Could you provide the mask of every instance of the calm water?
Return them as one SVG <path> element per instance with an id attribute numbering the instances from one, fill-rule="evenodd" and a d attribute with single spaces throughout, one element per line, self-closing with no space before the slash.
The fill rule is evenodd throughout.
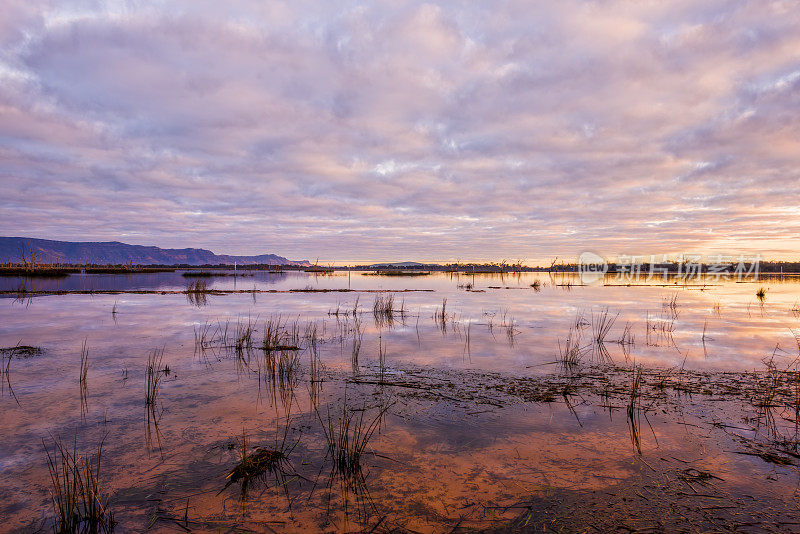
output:
<path id="1" fill-rule="evenodd" d="M 602 313 L 613 321 L 606 338 L 607 357 L 616 365 L 727 371 L 760 370 L 771 355 L 779 366 L 788 366 L 798 355 L 800 284 L 791 279 L 771 279 L 750 283 L 706 281 L 705 286 L 579 286 L 574 278 L 535 273 L 509 276 L 436 274 L 417 277 L 390 277 L 345 273 L 321 276 L 305 273 L 206 278 L 210 289 L 323 289 L 382 290 L 422 289 L 431 291 L 394 293 L 394 306 L 405 311 L 389 323 L 373 319 L 374 292 L 305 292 L 208 295 L 200 304 L 182 294 L 82 294 L 0 299 L 0 346 L 29 345 L 43 348 L 42 355 L 11 359 L 7 378 L 17 399 L 4 387 L 0 428 L 0 514 L 7 519 L 0 530 L 24 530 L 50 524 L 49 480 L 42 441 L 57 435 L 88 452 L 104 435 L 103 475 L 121 531 L 174 528 L 185 516 L 192 531 L 213 531 L 235 524 L 256 530 L 360 530 L 401 528 L 420 531 L 449 531 L 455 526 L 486 528 L 517 517 L 519 501 L 600 491 L 616 495 L 629 481 L 677 471 L 691 465 L 720 477 L 717 489 L 733 500 L 745 493 L 791 509 L 798 480 L 793 466 L 774 466 L 752 456 L 731 454 L 733 438 L 708 426 L 717 407 L 688 401 L 680 417 L 668 409 L 650 416 L 641 456 L 633 449 L 625 416 L 612 416 L 596 402 L 540 403 L 472 398 L 458 393 L 471 382 L 558 373 L 557 355 L 572 327 L 587 340 Z M 222 347 L 196 351 L 195 334 L 207 324 L 209 332 L 253 321 L 260 341 L 265 321 L 278 315 L 303 327 L 317 325 L 321 382 L 310 382 L 310 350 L 300 353 L 297 379 L 288 392 L 272 390 L 262 377 L 257 353 L 241 359 Z M 326 456 L 325 421 L 341 414 L 344 406 L 362 411 L 370 422 L 384 405 L 390 407 L 369 444 L 360 478 L 350 481 L 338 475 Z M 237 484 L 221 492 L 227 474 L 238 461 L 235 445 L 245 432 L 252 447 L 274 445 L 285 434 L 292 445 L 289 476 L 263 480 L 243 497 Z M 61 280 L 31 280 L 29 290 L 183 290 L 188 282 L 179 272 L 138 275 L 73 275 Z M 143 399 L 147 353 L 162 349 L 169 369 L 161 384 L 158 426 L 149 425 Z M 427 395 L 424 389 L 380 386 L 376 374 L 398 382 L 422 375 L 427 382 L 446 382 L 456 393 Z M 364 337 L 357 369 L 352 360 L 354 318 L 343 313 L 356 307 Z M 85 342 L 89 355 L 86 405 L 82 416 L 79 377 L 81 347 Z M 734 407 L 721 408 L 727 418 L 747 418 Z M 0 289 L 16 289 L 22 280 L 7 278 Z M 445 299 L 446 323 L 434 320 Z M 767 290 L 763 301 L 755 296 L 761 286 Z"/>

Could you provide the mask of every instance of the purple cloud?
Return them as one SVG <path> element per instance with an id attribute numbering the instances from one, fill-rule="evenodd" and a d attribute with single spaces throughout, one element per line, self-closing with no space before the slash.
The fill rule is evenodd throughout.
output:
<path id="1" fill-rule="evenodd" d="M 75 240 L 111 239 L 170 247 L 203 246 L 221 253 L 274 253 L 344 262 L 400 258 L 426 260 L 526 258 L 533 262 L 593 250 L 609 254 L 704 252 L 741 252 L 790 257 L 800 248 L 800 138 L 798 134 L 800 103 L 800 10 L 785 2 L 565 2 L 554 5 L 511 2 L 463 3 L 251 2 L 174 2 L 158 6 L 131 2 L 10 2 L 0 26 L 0 220 L 4 234 Z"/>

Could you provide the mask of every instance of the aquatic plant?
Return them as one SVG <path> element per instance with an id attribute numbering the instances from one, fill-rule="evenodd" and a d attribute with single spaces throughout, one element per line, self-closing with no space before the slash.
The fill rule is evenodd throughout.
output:
<path id="1" fill-rule="evenodd" d="M 227 481 L 224 487 L 219 491 L 218 495 L 234 483 L 241 483 L 241 491 L 242 499 L 246 498 L 248 487 L 254 482 L 261 479 L 267 474 L 272 474 L 282 482 L 289 466 L 287 458 L 294 446 L 290 447 L 287 441 L 287 435 L 289 427 L 287 413 L 287 420 L 281 439 L 276 436 L 276 446 L 273 448 L 257 447 L 254 451 L 250 452 L 247 431 L 243 428 L 241 438 L 237 440 L 238 444 L 239 461 L 225 477 Z"/>
<path id="2" fill-rule="evenodd" d="M 98 443 L 97 452 L 92 456 L 79 456 L 77 452 L 77 435 L 71 452 L 59 438 L 53 438 L 53 454 L 43 440 L 51 482 L 51 496 L 54 514 L 55 528 L 57 532 L 67 533 L 71 532 L 108 533 L 113 531 L 115 523 L 101 480 L 101 463 L 102 451 L 105 438 Z"/>
<path id="3" fill-rule="evenodd" d="M 448 318 L 446 306 L 447 306 L 447 299 L 443 297 L 441 308 L 437 309 L 434 314 L 434 320 L 435 322 L 443 332 L 446 332 Z"/>
<path id="4" fill-rule="evenodd" d="M 381 326 L 391 326 L 395 315 L 394 304 L 394 296 L 390 294 L 384 296 L 380 295 L 375 298 L 373 305 L 373 315 L 376 325 Z"/>
<path id="5" fill-rule="evenodd" d="M 569 328 L 569 332 L 562 345 L 560 340 L 557 341 L 558 347 L 558 362 L 565 372 L 571 372 L 579 365 L 583 357 L 584 349 L 581 345 L 581 331 L 573 326 Z"/>
<path id="6" fill-rule="evenodd" d="M 351 365 L 353 373 L 358 373 L 359 365 L 359 356 L 363 340 L 363 327 L 361 322 L 356 316 L 353 333 L 353 341 L 351 357 Z"/>
<path id="7" fill-rule="evenodd" d="M 763 303 L 766 297 L 766 291 L 767 291 L 764 287 L 760 287 L 758 291 L 756 292 L 756 296 L 759 301 Z"/>
<path id="8" fill-rule="evenodd" d="M 641 367 L 637 366 L 633 368 L 633 378 L 630 390 L 628 404 L 626 410 L 631 442 L 640 456 L 642 452 L 639 428 L 640 428 L 640 398 L 641 394 L 640 390 L 642 381 L 642 371 Z"/>
<path id="9" fill-rule="evenodd" d="M 601 361 L 606 361 L 610 360 L 610 355 L 605 345 L 608 334 L 615 322 L 618 315 L 611 317 L 609 315 L 609 309 L 607 307 L 596 315 L 592 311 L 591 321 L 593 340 L 592 348 L 594 356 Z"/>
<path id="10" fill-rule="evenodd" d="M 279 314 L 278 316 L 268 318 L 265 323 L 263 341 L 261 349 L 265 351 L 300 350 L 300 331 L 299 324 L 295 321 L 289 327 Z M 316 336 L 316 327 L 313 334 Z"/>
<path id="11" fill-rule="evenodd" d="M 152 410 L 156 409 L 159 399 L 161 378 L 163 371 L 162 365 L 163 355 L 163 349 L 155 349 L 148 354 L 145 375 L 145 405 Z"/>
<path id="12" fill-rule="evenodd" d="M 84 340 L 81 351 L 79 381 L 80 400 L 81 410 L 81 415 L 84 419 L 88 410 L 88 389 L 87 384 L 88 362 L 88 349 L 86 344 L 86 340 Z"/>
<path id="13" fill-rule="evenodd" d="M 326 457 L 331 459 L 334 471 L 347 480 L 362 477 L 362 457 L 371 439 L 380 426 L 384 416 L 392 405 L 387 405 L 380 407 L 371 422 L 364 419 L 367 412 L 366 401 L 363 407 L 357 411 L 357 415 L 347 404 L 346 399 L 342 406 L 342 413 L 334 420 L 329 408 L 327 414 L 327 420 L 323 421 L 318 411 L 317 412 L 325 435 L 327 446 L 327 453 Z"/>

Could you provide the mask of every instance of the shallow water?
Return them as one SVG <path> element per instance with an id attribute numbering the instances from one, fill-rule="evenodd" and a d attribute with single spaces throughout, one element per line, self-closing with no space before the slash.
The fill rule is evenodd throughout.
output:
<path id="1" fill-rule="evenodd" d="M 794 467 L 770 464 L 757 457 L 735 453 L 736 437 L 710 423 L 713 419 L 739 422 L 753 416 L 744 405 L 684 399 L 650 411 L 638 455 L 621 405 L 610 411 L 596 398 L 530 404 L 503 396 L 463 394 L 471 383 L 503 382 L 505 376 L 544 376 L 561 372 L 554 362 L 572 327 L 579 322 L 586 363 L 723 371 L 763 370 L 766 357 L 785 369 L 797 356 L 799 282 L 789 278 L 742 283 L 707 280 L 701 285 L 578 285 L 574 277 L 548 274 L 388 277 L 338 272 L 330 276 L 293 272 L 205 279 L 212 290 L 350 289 L 354 292 L 311 292 L 210 294 L 202 303 L 183 294 L 82 294 L 0 299 L 0 347 L 27 345 L 42 347 L 43 355 L 11 359 L 2 398 L 0 512 L 7 520 L 0 529 L 11 530 L 51 524 L 50 486 L 43 445 L 56 435 L 88 452 L 105 436 L 103 475 L 120 531 L 139 531 L 151 524 L 164 529 L 181 529 L 177 522 L 201 532 L 239 524 L 249 528 L 350 530 L 399 528 L 420 531 L 448 531 L 455 527 L 498 528 L 521 515 L 520 503 L 547 502 L 591 494 L 622 495 L 630 487 L 640 488 L 624 502 L 646 507 L 648 487 L 680 485 L 675 475 L 689 466 L 715 474 L 714 489 L 736 504 L 746 494 L 775 508 L 775 517 L 791 513 L 798 478 Z M 253 321 L 259 341 L 266 320 L 280 314 L 286 323 L 317 324 L 321 382 L 309 382 L 310 350 L 300 351 L 296 378 L 288 388 L 273 388 L 263 377 L 263 354 L 255 348 L 239 354 L 216 343 L 197 351 L 195 336 L 205 325 L 211 333 Z M 387 405 L 389 409 L 367 447 L 360 476 L 348 479 L 333 469 L 325 438 L 327 420 L 337 421 L 345 407 L 369 422 Z M 287 429 L 289 473 L 252 484 L 245 499 L 237 483 L 218 494 L 238 459 L 235 445 L 244 432 L 251 446 L 277 447 Z M 72 275 L 62 280 L 30 280 L 29 290 L 183 290 L 189 282 L 179 272 L 135 275 Z M 156 428 L 144 405 L 144 382 L 147 354 L 161 348 L 170 372 L 163 375 Z M 375 298 L 391 294 L 402 311 L 388 321 L 376 320 L 371 310 Z M 364 339 L 357 368 L 352 361 L 353 310 L 356 302 Z M 605 312 L 612 323 L 601 351 L 590 347 L 593 328 Z M 86 409 L 82 416 L 79 372 L 82 343 L 89 352 Z M 410 384 L 419 377 L 448 384 L 431 395 L 426 388 L 388 384 Z M 425 289 L 430 291 L 381 294 L 359 290 Z M 445 299 L 446 322 L 434 320 Z M 4 288 L 17 288 L 21 280 L 3 279 Z M 760 286 L 768 289 L 763 302 L 755 296 Z"/>

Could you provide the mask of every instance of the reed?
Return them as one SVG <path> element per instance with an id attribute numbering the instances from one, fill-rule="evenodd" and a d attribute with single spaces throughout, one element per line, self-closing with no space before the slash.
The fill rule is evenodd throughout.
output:
<path id="1" fill-rule="evenodd" d="M 346 480 L 350 480 L 362 477 L 362 458 L 368 446 L 376 431 L 380 428 L 383 418 L 391 405 L 381 406 L 371 421 L 365 419 L 367 411 L 366 403 L 356 413 L 348 407 L 345 399 L 342 408 L 342 412 L 335 420 L 328 408 L 327 420 L 323 421 L 318 411 L 317 412 L 325 435 L 327 446 L 327 452 L 326 457 L 332 460 L 334 471 L 340 475 Z"/>
<path id="2" fill-rule="evenodd" d="M 104 439 L 98 444 L 97 451 L 93 456 L 79 456 L 77 452 L 77 435 L 71 451 L 59 438 L 53 438 L 53 454 L 42 439 L 52 486 L 51 493 L 56 532 L 109 533 L 113 531 L 115 523 L 109 504 L 109 500 L 101 482 L 101 462 Z"/>
<path id="3" fill-rule="evenodd" d="M 241 483 L 241 499 L 245 501 L 249 486 L 255 482 L 263 480 L 268 474 L 274 476 L 279 486 L 285 489 L 288 483 L 286 474 L 291 471 L 291 465 L 288 458 L 297 443 L 291 443 L 287 440 L 291 421 L 288 410 L 282 431 L 276 421 L 275 440 L 273 447 L 257 447 L 251 451 L 246 429 L 242 428 L 242 437 L 237 439 L 239 461 L 226 476 L 227 482 L 217 495 L 221 493 L 231 485 L 235 483 Z"/>
<path id="4" fill-rule="evenodd" d="M 88 410 L 88 389 L 87 385 L 88 363 L 88 348 L 86 344 L 86 340 L 84 340 L 81 351 L 80 364 L 79 383 L 81 415 L 84 420 Z"/>
<path id="5" fill-rule="evenodd" d="M 353 341 L 351 357 L 351 365 L 353 374 L 357 374 L 359 370 L 359 356 L 363 340 L 363 327 L 361 322 L 356 316 L 353 333 Z"/>
<path id="6" fill-rule="evenodd" d="M 373 316 L 376 324 L 380 327 L 385 325 L 390 326 L 392 325 L 395 313 L 394 306 L 394 296 L 390 294 L 383 296 L 376 296 L 373 305 Z"/>
<path id="7" fill-rule="evenodd" d="M 592 337 L 592 353 L 595 358 L 602 362 L 611 360 L 609 352 L 605 344 L 609 332 L 617 319 L 618 315 L 611 317 L 609 315 L 609 309 L 607 307 L 597 314 L 593 312 L 591 317 Z"/>
<path id="8" fill-rule="evenodd" d="M 321 366 L 318 349 L 317 326 L 315 322 L 311 327 L 311 331 L 308 336 L 309 341 L 308 350 L 310 359 L 309 368 L 310 380 L 312 384 L 322 381 L 321 376 Z"/>
<path id="9" fill-rule="evenodd" d="M 646 345 L 656 347 L 666 344 L 666 346 L 673 346 L 675 343 L 673 336 L 675 328 L 675 323 L 676 317 L 670 313 L 665 314 L 662 310 L 662 316 L 651 320 L 650 313 L 647 313 L 646 324 Z"/>
<path id="10" fill-rule="evenodd" d="M 18 406 L 20 406 L 20 403 L 13 389 L 10 376 L 10 365 L 15 353 L 16 352 L 5 349 L 0 352 L 0 397 L 4 396 L 6 387 Z"/>
<path id="11" fill-rule="evenodd" d="M 443 333 L 446 332 L 447 326 L 448 317 L 447 310 L 447 299 L 443 298 L 442 302 L 442 306 L 435 311 L 434 316 L 434 320 L 438 327 L 441 329 Z"/>
<path id="12" fill-rule="evenodd" d="M 581 345 L 581 330 L 573 326 L 569 328 L 569 332 L 562 347 L 561 340 L 558 341 L 558 362 L 564 371 L 568 373 L 572 371 L 579 366 L 583 358 L 584 349 Z"/>
<path id="13" fill-rule="evenodd" d="M 235 335 L 234 348 L 237 354 L 241 354 L 246 350 L 250 351 L 253 347 L 253 335 L 256 329 L 256 325 L 249 315 L 246 321 L 237 320 Z"/>
<path id="14" fill-rule="evenodd" d="M 757 299 L 762 303 L 765 301 L 766 295 L 766 291 L 767 291 L 764 287 L 760 287 L 756 294 Z"/>
<path id="15" fill-rule="evenodd" d="M 634 324 L 627 320 L 620 337 L 617 341 L 617 343 L 623 346 L 631 346 L 635 344 L 635 337 L 632 330 Z"/>
<path id="16" fill-rule="evenodd" d="M 662 304 L 662 308 L 669 311 L 670 314 L 675 318 L 677 318 L 679 312 L 678 309 L 678 294 L 676 293 L 668 297 L 667 296 Z"/>
<path id="17" fill-rule="evenodd" d="M 190 281 L 187 287 L 186 294 L 187 300 L 192 304 L 198 307 L 205 306 L 207 303 L 207 296 L 210 292 L 206 280 L 202 279 L 197 279 L 199 280 Z"/>
<path id="18" fill-rule="evenodd" d="M 163 370 L 162 364 L 163 358 L 163 349 L 155 349 L 148 354 L 145 374 L 146 378 L 145 383 L 145 404 L 150 410 L 155 410 L 158 405 L 160 393 L 160 387 Z"/>
<path id="19" fill-rule="evenodd" d="M 627 421 L 629 427 L 631 442 L 640 456 L 642 452 L 641 446 L 640 431 L 640 400 L 641 394 L 640 390 L 642 381 L 642 368 L 637 366 L 633 371 L 633 378 L 629 394 L 629 398 L 627 408 Z"/>
<path id="20" fill-rule="evenodd" d="M 263 341 L 261 349 L 265 351 L 300 350 L 300 328 L 297 321 L 296 321 L 287 326 L 287 322 L 280 315 L 267 319 L 265 323 Z M 316 336 L 316 325 L 314 328 L 314 336 Z M 310 336 L 307 330 L 306 339 Z"/>
<path id="21" fill-rule="evenodd" d="M 195 352 L 201 351 L 201 352 L 213 347 L 219 340 L 217 336 L 220 332 L 220 327 L 218 323 L 215 327 L 206 321 L 203 325 L 194 327 Z"/>

